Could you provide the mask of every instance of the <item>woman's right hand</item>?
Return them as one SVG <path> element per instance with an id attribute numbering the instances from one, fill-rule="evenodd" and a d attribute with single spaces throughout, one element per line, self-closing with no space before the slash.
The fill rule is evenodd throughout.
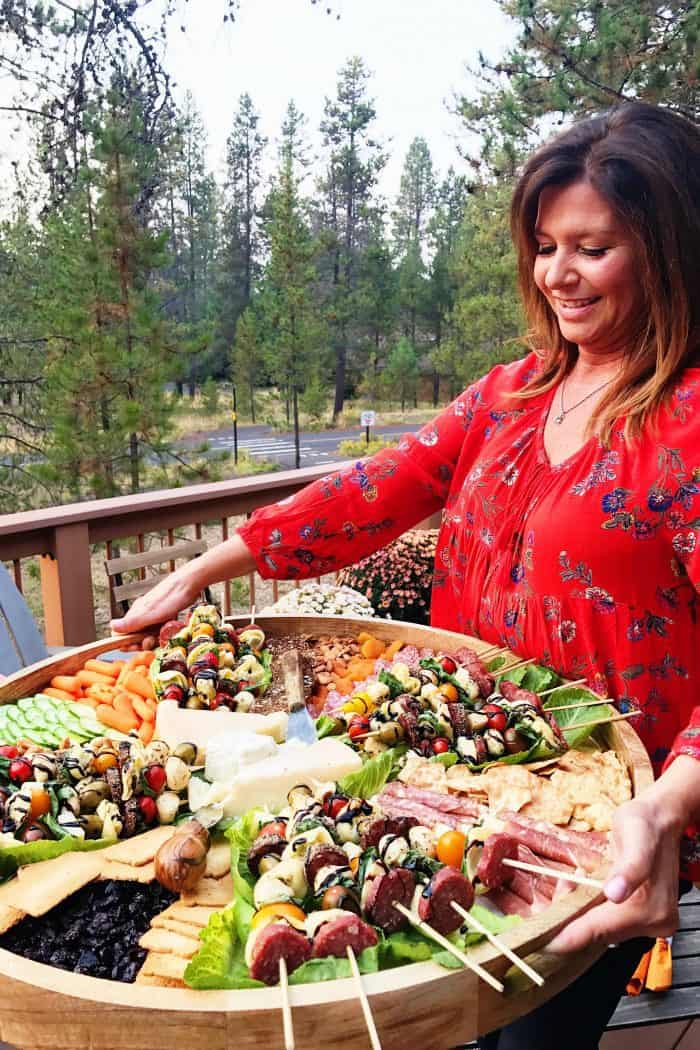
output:
<path id="1" fill-rule="evenodd" d="M 189 570 L 191 563 L 168 575 L 149 591 L 137 599 L 122 618 L 113 619 L 110 624 L 112 632 L 116 634 L 127 634 L 161 624 L 168 620 L 177 618 L 179 613 L 189 607 L 197 597 L 202 588 Z"/>

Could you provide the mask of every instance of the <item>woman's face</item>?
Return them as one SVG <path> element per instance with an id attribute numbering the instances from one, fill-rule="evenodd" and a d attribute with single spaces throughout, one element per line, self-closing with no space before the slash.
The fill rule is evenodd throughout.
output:
<path id="1" fill-rule="evenodd" d="M 609 205 L 588 181 L 582 180 L 563 187 L 547 186 L 540 195 L 535 235 L 538 247 L 534 265 L 534 279 L 556 316 L 562 335 L 585 353 L 613 357 L 627 349 L 640 329 L 645 312 L 638 261 L 631 236 L 620 223 Z"/>

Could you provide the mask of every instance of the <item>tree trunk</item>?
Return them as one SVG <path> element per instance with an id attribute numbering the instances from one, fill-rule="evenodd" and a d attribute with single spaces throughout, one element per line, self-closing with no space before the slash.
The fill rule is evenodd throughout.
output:
<path id="1" fill-rule="evenodd" d="M 256 421 L 255 412 L 254 387 L 252 381 L 251 381 L 249 389 L 250 395 L 250 402 L 251 420 L 254 425 Z"/>
<path id="2" fill-rule="evenodd" d="M 298 393 L 296 385 L 294 383 L 293 392 L 293 408 L 294 430 L 295 452 L 295 466 L 298 470 L 301 466 L 300 447 L 299 416 L 298 407 Z"/>
<path id="3" fill-rule="evenodd" d="M 344 395 L 346 372 L 347 352 L 344 338 L 342 344 L 336 346 L 335 394 L 333 413 L 333 421 L 335 422 L 339 414 L 343 411 L 344 403 Z"/>
<path id="4" fill-rule="evenodd" d="M 138 450 L 139 452 L 139 439 L 137 434 L 133 432 L 129 436 L 129 458 L 131 482 L 131 489 L 132 493 L 139 492 L 140 488 Z"/>
<path id="5" fill-rule="evenodd" d="M 433 391 L 432 395 L 433 407 L 437 408 L 439 403 L 440 383 L 440 375 L 438 371 L 434 369 L 432 378 L 433 384 Z"/>

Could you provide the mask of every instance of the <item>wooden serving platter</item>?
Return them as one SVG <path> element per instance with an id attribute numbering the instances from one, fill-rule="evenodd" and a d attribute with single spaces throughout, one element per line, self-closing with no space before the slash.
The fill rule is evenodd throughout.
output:
<path id="1" fill-rule="evenodd" d="M 0 1038 L 23 1050 L 187 1050 L 201 1044 L 209 1050 L 247 1050 L 284 1047 L 280 989 L 203 992 L 122 984 L 65 972 L 0 950 Z M 580 886 L 544 912 L 525 920 L 502 936 L 504 941 L 546 977 L 544 988 L 537 989 L 487 943 L 470 950 L 470 957 L 505 982 L 505 995 L 498 994 L 468 970 L 446 970 L 429 961 L 368 975 L 363 978 L 384 1050 L 410 1050 L 423 1047 L 447 1050 L 526 1014 L 570 984 L 602 954 L 605 947 L 593 947 L 572 957 L 548 955 L 546 945 L 561 928 L 602 899 L 597 890 Z M 370 1045 L 361 1009 L 352 980 L 338 980 L 289 988 L 297 1050 L 349 1050 Z M 401 638 L 409 644 L 452 651 L 467 643 L 480 653 L 491 646 L 457 633 L 390 621 L 327 617 L 269 616 L 255 619 L 269 636 L 353 636 L 366 629 L 385 641 Z M 138 640 L 140 635 L 97 642 L 59 655 L 11 676 L 0 687 L 0 704 L 40 691 L 55 674 L 73 672 L 88 658 Z M 606 726 L 607 741 L 627 767 L 635 796 L 654 781 L 646 751 L 630 724 L 622 722 Z M 234 618 L 235 625 L 246 623 L 246 617 Z"/>

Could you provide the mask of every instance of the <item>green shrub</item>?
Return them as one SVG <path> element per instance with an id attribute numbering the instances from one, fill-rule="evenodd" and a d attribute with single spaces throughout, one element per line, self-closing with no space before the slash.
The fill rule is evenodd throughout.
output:
<path id="1" fill-rule="evenodd" d="M 430 619 L 430 604 L 438 530 L 411 530 L 389 545 L 339 573 L 337 582 L 353 588 L 366 596 L 370 601 L 378 616 L 421 624 L 428 624 Z"/>
<path id="2" fill-rule="evenodd" d="M 394 439 L 386 439 L 379 437 L 372 438 L 368 444 L 364 438 L 350 439 L 345 440 L 339 443 L 338 447 L 338 451 L 340 458 L 354 458 L 370 456 L 384 448 L 397 446 L 398 441 Z"/>

